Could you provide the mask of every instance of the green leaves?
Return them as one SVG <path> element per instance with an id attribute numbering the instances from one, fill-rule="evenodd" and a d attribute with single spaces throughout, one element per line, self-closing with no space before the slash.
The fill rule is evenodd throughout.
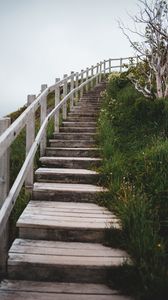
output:
<path id="1" fill-rule="evenodd" d="M 166 254 L 168 242 L 167 234 L 168 230 L 168 157 L 168 141 L 167 137 L 168 127 L 168 104 L 164 99 L 149 101 L 134 89 L 128 80 L 127 73 L 120 75 L 114 76 L 107 87 L 107 91 L 104 95 L 104 99 L 99 121 L 99 143 L 101 147 L 101 154 L 103 159 L 100 171 L 104 174 L 102 181 L 110 189 L 110 197 L 108 203 L 117 213 L 121 219 L 124 230 L 124 246 L 130 253 L 134 261 L 141 283 L 141 289 L 137 292 L 140 299 L 166 299 L 168 292 L 168 279 L 167 275 L 168 261 Z"/>

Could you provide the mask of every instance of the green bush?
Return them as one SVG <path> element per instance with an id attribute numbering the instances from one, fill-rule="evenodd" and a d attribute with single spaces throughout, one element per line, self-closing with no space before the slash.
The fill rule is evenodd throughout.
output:
<path id="1" fill-rule="evenodd" d="M 168 277 L 167 273 L 168 261 L 166 254 L 168 242 L 167 234 L 168 232 L 168 167 L 168 154 L 167 123 L 168 117 L 167 100 L 159 99 L 160 100 L 147 99 L 137 92 L 133 86 L 128 80 L 125 73 L 120 76 L 111 76 L 107 89 L 105 93 L 99 120 L 99 144 L 101 148 L 102 164 L 100 170 L 102 174 L 102 183 L 109 188 L 111 197 L 110 205 L 108 204 L 119 216 L 123 225 L 125 236 L 124 245 L 128 250 L 132 257 L 139 276 L 141 287 L 137 293 L 141 299 L 161 299 L 168 296 Z"/>

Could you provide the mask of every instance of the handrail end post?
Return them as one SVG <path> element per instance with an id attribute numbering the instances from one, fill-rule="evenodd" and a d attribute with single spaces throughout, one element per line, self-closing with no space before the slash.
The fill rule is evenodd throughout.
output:
<path id="1" fill-rule="evenodd" d="M 10 150 L 8 149 L 4 155 L 0 158 L 0 207 L 2 206 L 9 192 L 10 169 L 9 165 L 10 163 Z M 1 240 L 0 247 L 0 276 L 4 276 L 6 275 L 7 267 L 7 260 L 8 254 L 7 256 L 8 246 L 8 238 L 9 234 L 8 225 L 8 221 L 0 236 L 0 242 Z M 0 119 L 0 135 L 9 127 L 11 123 L 11 119 L 9 117 L 5 117 Z"/>

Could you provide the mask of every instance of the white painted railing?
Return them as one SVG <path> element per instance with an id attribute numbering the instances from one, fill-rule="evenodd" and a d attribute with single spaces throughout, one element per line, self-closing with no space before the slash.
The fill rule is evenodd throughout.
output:
<path id="1" fill-rule="evenodd" d="M 45 83 L 41 87 L 41 94 L 37 97 L 34 95 L 28 95 L 28 107 L 9 127 L 9 118 L 0 119 L 0 199 L 0 235 L 1 239 L 0 248 L 0 267 L 4 270 L 5 268 L 7 253 L 8 220 L 24 182 L 27 188 L 32 188 L 33 184 L 33 161 L 38 148 L 40 145 L 40 151 L 41 155 L 44 155 L 46 146 L 46 131 L 49 121 L 54 117 L 54 130 L 59 133 L 59 113 L 62 108 L 63 119 L 67 119 L 67 103 L 70 102 L 70 109 L 72 110 L 74 106 L 74 99 L 79 97 L 77 95 L 83 96 L 84 91 L 86 92 L 96 84 L 96 85 L 102 81 L 103 74 L 112 72 L 112 70 L 117 69 L 121 72 L 124 68 L 125 63 L 130 64 L 137 62 L 137 57 L 130 57 L 126 58 L 114 59 L 105 60 L 78 73 L 71 72 L 69 76 L 65 74 L 63 79 L 56 78 L 55 82 L 56 83 L 49 87 Z M 9 155 L 8 153 L 11 145 L 14 141 L 21 131 L 21 130 L 26 127 L 26 158 L 16 179 L 9 192 Z M 49 113 L 47 113 L 47 97 L 50 92 L 55 92 L 55 108 Z M 41 111 L 40 115 L 41 123 L 39 130 L 35 138 L 35 113 L 39 106 Z M 60 89 L 64 90 L 61 101 Z M 70 91 L 68 91 L 68 87 L 70 87 Z"/>

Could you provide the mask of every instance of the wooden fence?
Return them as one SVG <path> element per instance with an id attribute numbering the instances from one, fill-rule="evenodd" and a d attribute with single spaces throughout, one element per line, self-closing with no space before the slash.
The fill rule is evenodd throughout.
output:
<path id="1" fill-rule="evenodd" d="M 105 60 L 78 73 L 71 72 L 69 76 L 65 74 L 63 79 L 56 78 L 55 83 L 48 87 L 45 83 L 41 87 L 41 92 L 39 96 L 32 95 L 28 95 L 27 104 L 27 108 L 10 126 L 10 118 L 4 118 L 0 119 L 0 271 L 4 273 L 6 268 L 8 237 L 8 223 L 11 212 L 15 204 L 20 191 L 24 183 L 27 188 L 31 189 L 33 186 L 33 174 L 34 168 L 33 161 L 38 148 L 40 147 L 40 154 L 44 156 L 46 145 L 46 130 L 49 122 L 53 117 L 54 121 L 54 129 L 57 133 L 59 130 L 59 117 L 60 109 L 62 109 L 63 118 L 66 119 L 67 115 L 67 105 L 70 104 L 70 110 L 72 110 L 74 105 L 74 98 L 79 94 L 81 98 L 84 92 L 86 92 L 95 85 L 101 82 L 103 74 L 110 73 L 115 69 L 121 72 L 124 70 L 126 64 L 136 64 L 138 61 L 138 57 L 126 57 L 128 58 L 111 59 Z M 9 184 L 10 172 L 9 159 L 10 147 L 17 137 L 23 128 L 26 128 L 26 158 L 15 181 L 9 191 Z M 54 91 L 55 97 L 55 106 L 49 113 L 47 110 L 47 95 Z M 35 113 L 39 107 L 40 109 L 40 129 L 35 137 Z M 63 90 L 62 101 L 60 95 L 60 90 Z"/>

